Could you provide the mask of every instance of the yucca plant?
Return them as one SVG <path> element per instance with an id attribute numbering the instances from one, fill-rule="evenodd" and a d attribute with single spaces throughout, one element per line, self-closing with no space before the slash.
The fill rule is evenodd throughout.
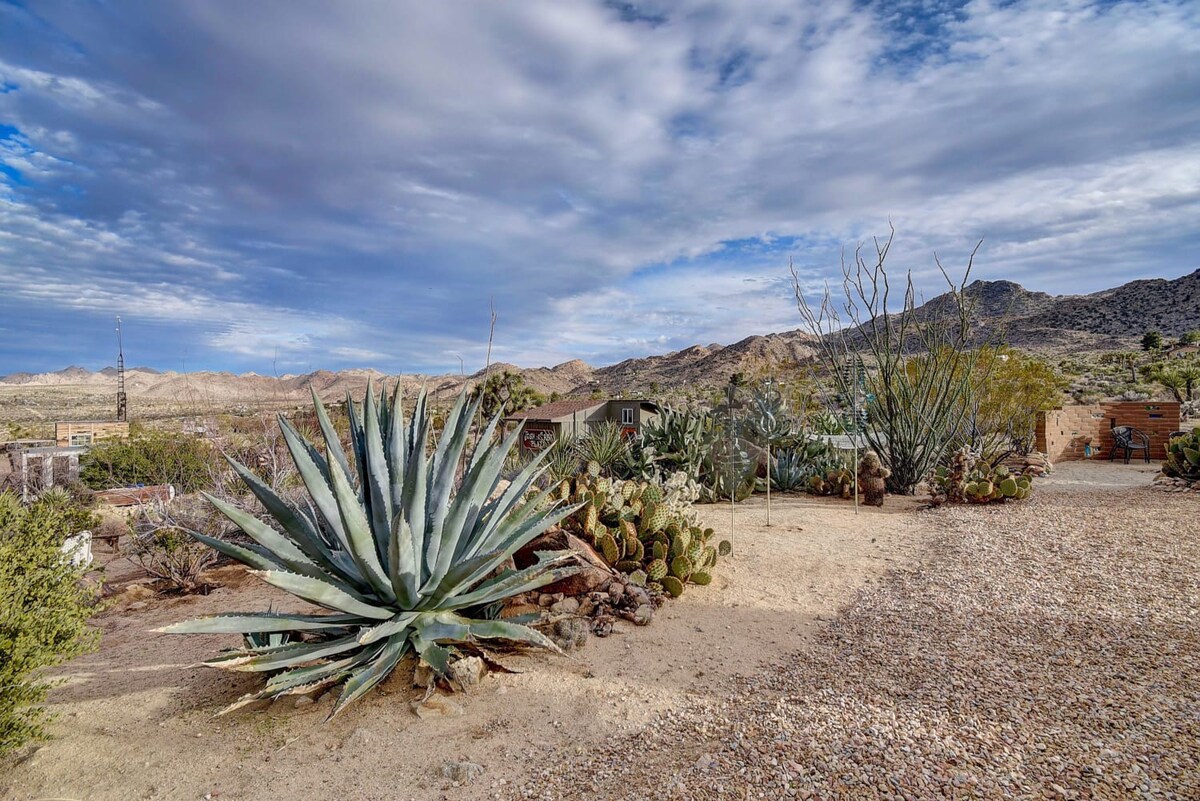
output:
<path id="1" fill-rule="evenodd" d="M 600 468 L 603 475 L 611 474 L 615 467 L 624 462 L 629 453 L 629 447 L 621 426 L 614 421 L 605 421 L 589 427 L 588 431 L 578 442 L 577 451 L 581 460 L 585 463 L 595 462 Z"/>
<path id="2" fill-rule="evenodd" d="M 205 664 L 225 669 L 271 674 L 262 690 L 245 696 L 225 712 L 252 701 L 344 683 L 330 717 L 379 684 L 409 651 L 445 677 L 453 654 L 447 645 L 469 646 L 493 638 L 559 650 L 548 638 L 528 627 L 504 621 L 468 617 L 469 613 L 575 573 L 570 552 L 541 553 L 536 565 L 520 570 L 505 567 L 513 553 L 577 508 L 555 508 L 548 493 L 527 497 L 540 473 L 541 458 L 535 458 L 502 490 L 499 483 L 505 457 L 519 439 L 519 428 L 501 441 L 493 441 L 500 417 L 494 417 L 467 459 L 468 439 L 479 404 L 460 395 L 431 454 L 426 452 L 431 432 L 424 391 L 419 396 L 410 423 L 404 422 L 399 387 L 389 406 L 369 385 L 360 417 L 348 398 L 352 452 L 359 479 L 356 487 L 351 466 L 323 406 L 314 392 L 315 411 L 326 447 L 324 456 L 281 416 L 283 436 L 310 498 L 307 509 L 288 504 L 246 467 L 231 459 L 231 465 L 277 523 L 279 530 L 212 496 L 208 499 L 256 543 L 245 548 L 194 532 L 191 536 L 253 569 L 265 582 L 330 611 L 327 615 L 272 612 L 222 614 L 180 623 L 161 630 L 170 633 L 233 633 L 251 636 L 241 649 L 221 654 Z M 254 635 L 285 632 L 289 641 L 277 645 Z"/>

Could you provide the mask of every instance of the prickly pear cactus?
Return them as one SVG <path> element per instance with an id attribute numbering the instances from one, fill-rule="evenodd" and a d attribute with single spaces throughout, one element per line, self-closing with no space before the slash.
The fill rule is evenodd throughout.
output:
<path id="1" fill-rule="evenodd" d="M 948 465 L 940 466 L 935 472 L 930 483 L 936 501 L 940 502 L 981 504 L 1026 499 L 1031 494 L 1033 486 L 1032 476 L 1012 472 L 1004 465 L 992 466 L 986 461 L 975 457 L 968 448 L 963 448 L 952 455 Z"/>
<path id="2" fill-rule="evenodd" d="M 719 556 L 729 555 L 731 547 L 727 541 L 709 544 L 715 530 L 701 528 L 691 507 L 699 495 L 699 486 L 682 470 L 657 483 L 633 480 L 614 480 L 586 470 L 556 486 L 553 494 L 557 500 L 583 504 L 582 508 L 563 521 L 561 526 L 589 542 L 606 562 L 652 592 L 665 592 L 673 597 L 681 594 L 688 583 L 709 584 Z"/>
<path id="3" fill-rule="evenodd" d="M 1181 436 L 1172 438 L 1168 444 L 1168 451 L 1167 458 L 1162 467 L 1162 472 L 1170 477 L 1183 479 L 1194 482 L 1200 481 L 1200 429 L 1196 429 Z"/>

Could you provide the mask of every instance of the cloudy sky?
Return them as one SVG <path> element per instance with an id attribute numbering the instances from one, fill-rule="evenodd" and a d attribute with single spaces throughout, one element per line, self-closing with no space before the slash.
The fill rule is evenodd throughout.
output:
<path id="1" fill-rule="evenodd" d="M 361 365 L 408 372 L 482 368 L 491 298 L 498 315 L 495 358 L 531 366 L 581 358 L 595 364 L 799 326 L 787 273 L 789 258 L 812 286 L 836 274 L 840 250 L 896 224 L 895 269 L 912 268 L 932 294 L 932 253 L 957 266 L 982 237 L 974 275 L 1055 293 L 1088 292 L 1144 277 L 1175 277 L 1200 267 L 1200 2 L 756 2 L 297 2 L 0 2 L 0 373 L 112 363 L 114 314 L 123 317 L 129 362 L 157 367 L 291 372 Z"/>

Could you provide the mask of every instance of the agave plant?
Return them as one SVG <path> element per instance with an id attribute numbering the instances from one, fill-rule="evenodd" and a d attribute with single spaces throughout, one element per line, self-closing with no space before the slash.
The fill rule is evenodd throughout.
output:
<path id="1" fill-rule="evenodd" d="M 398 387 L 390 405 L 368 385 L 361 418 L 348 398 L 352 452 L 359 479 L 356 487 L 349 462 L 323 406 L 314 393 L 317 416 L 326 447 L 324 456 L 281 416 L 279 425 L 312 504 L 304 509 L 288 504 L 246 467 L 231 459 L 230 464 L 276 522 L 279 530 L 213 496 L 208 499 L 255 542 L 247 548 L 192 532 L 196 539 L 249 566 L 268 583 L 327 610 L 329 614 L 299 614 L 273 611 L 223 614 L 180 623 L 161 630 L 170 633 L 234 633 L 246 636 L 243 648 L 216 656 L 205 664 L 225 669 L 271 674 L 262 690 L 241 698 L 225 712 L 252 701 L 344 683 L 330 717 L 379 684 L 410 651 L 441 675 L 448 676 L 453 645 L 468 646 L 493 638 L 559 650 L 549 639 L 532 629 L 511 622 L 470 618 L 471 611 L 543 586 L 575 572 L 567 552 L 541 553 L 537 564 L 523 570 L 503 567 L 517 550 L 575 509 L 555 507 L 547 493 L 526 497 L 540 473 L 540 458 L 534 459 L 502 490 L 499 483 L 505 457 L 517 441 L 519 429 L 500 441 L 493 441 L 500 416 L 493 418 L 467 460 L 470 428 L 480 405 L 461 394 L 431 454 L 426 451 L 431 432 L 424 391 L 418 399 L 410 423 L 404 421 Z M 260 636 L 286 632 L 287 640 Z"/>

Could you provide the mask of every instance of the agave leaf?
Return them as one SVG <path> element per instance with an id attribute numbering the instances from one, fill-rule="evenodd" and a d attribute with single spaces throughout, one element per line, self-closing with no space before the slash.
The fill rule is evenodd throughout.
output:
<path id="1" fill-rule="evenodd" d="M 227 518 L 239 527 L 241 531 L 268 550 L 284 563 L 303 565 L 314 569 L 318 568 L 291 540 L 257 518 L 206 492 L 200 493 Z"/>
<path id="2" fill-rule="evenodd" d="M 393 512 L 390 493 L 391 481 L 391 472 L 385 456 L 381 431 L 372 386 L 369 381 L 364 411 L 364 439 L 363 446 L 365 469 L 360 475 L 364 498 L 369 504 L 371 525 L 376 537 L 375 547 L 380 561 L 388 559 L 391 525 Z"/>
<path id="3" fill-rule="evenodd" d="M 419 571 L 418 584 L 428 575 L 424 560 L 426 535 L 428 528 L 427 501 L 428 479 L 428 466 L 425 454 L 425 446 L 429 433 L 429 419 L 423 414 L 425 406 L 423 394 L 414 413 L 421 412 L 422 416 L 418 418 L 414 417 L 413 426 L 414 436 L 410 460 L 406 468 L 402 508 L 406 511 L 407 521 L 410 527 L 413 550 L 413 560 Z"/>
<path id="4" fill-rule="evenodd" d="M 514 642 L 525 643 L 540 646 L 561 654 L 561 649 L 550 639 L 536 630 L 529 627 L 500 620 L 477 621 L 473 619 L 469 624 L 470 631 L 473 636 L 480 639 L 502 639 Z"/>
<path id="5" fill-rule="evenodd" d="M 430 577 L 426 582 L 427 588 L 436 584 L 434 577 L 438 574 L 439 558 L 442 548 L 448 548 L 452 554 L 462 533 L 446 527 L 445 522 L 452 493 L 454 489 L 458 464 L 469 435 L 470 421 L 479 402 L 471 404 L 471 415 L 463 414 L 467 396 L 461 393 L 453 410 L 446 422 L 446 427 L 451 433 L 447 437 L 445 429 L 437 445 L 432 461 L 432 470 L 429 476 L 429 495 L 427 501 L 430 518 L 428 525 L 425 559 L 426 568 Z"/>
<path id="6" fill-rule="evenodd" d="M 380 620 L 388 619 L 395 613 L 391 610 L 364 602 L 352 596 L 328 582 L 309 577 L 277 570 L 255 571 L 264 581 L 301 598 L 325 607 L 347 613 Z"/>
<path id="7" fill-rule="evenodd" d="M 364 421 L 359 418 L 357 409 L 348 390 L 345 397 L 350 436 L 350 444 L 353 452 L 356 474 L 359 478 L 359 486 L 360 500 L 364 500 L 366 495 L 366 473 L 367 469 L 365 453 L 365 438 Z M 369 379 L 364 401 L 364 418 L 365 416 L 365 407 L 367 400 L 373 392 L 373 385 Z M 346 475 L 351 476 L 355 475 L 346 470 Z M 369 505 L 369 500 L 365 502 Z"/>
<path id="8" fill-rule="evenodd" d="M 360 578 L 352 571 L 343 570 L 346 560 L 340 554 L 333 553 L 310 519 L 293 508 L 281 498 L 255 474 L 239 462 L 227 456 L 227 461 L 267 511 L 295 541 L 297 545 L 311 560 L 325 568 L 329 572 L 354 585 Z"/>
<path id="9" fill-rule="evenodd" d="M 330 419 L 323 403 L 313 387 L 311 392 L 318 421 L 326 447 L 326 459 L 332 475 L 332 468 L 335 463 L 340 466 L 344 475 L 351 475 L 350 467 L 345 453 L 341 445 L 340 438 Z M 354 411 L 352 403 L 347 414 L 353 419 Z"/>
<path id="10" fill-rule="evenodd" d="M 410 627 L 414 620 L 421 614 L 417 612 L 405 612 L 396 615 L 388 621 L 363 630 L 358 635 L 359 643 L 368 644 L 398 635 Z"/>
<path id="11" fill-rule="evenodd" d="M 192 538 L 237 561 L 257 570 L 267 571 L 280 569 L 286 567 L 279 560 L 256 551 L 205 535 L 193 530 L 184 529 Z"/>
<path id="12" fill-rule="evenodd" d="M 339 512 L 351 555 L 372 587 L 387 600 L 395 600 L 390 580 L 383 571 L 376 548 L 376 541 L 359 496 L 350 485 L 348 477 L 336 461 L 330 464 L 331 479 Z"/>
<path id="13" fill-rule="evenodd" d="M 154 629 L 158 633 L 178 634 L 193 633 L 239 633 L 243 634 L 306 630 L 318 630 L 349 625 L 368 625 L 374 622 L 357 615 L 347 614 L 323 615 L 308 615 L 267 612 L 263 613 L 230 613 L 197 618 Z"/>
<path id="14" fill-rule="evenodd" d="M 419 597 L 417 589 L 419 567 L 414 557 L 413 534 L 404 511 L 400 510 L 393 519 L 388 548 L 388 564 L 392 587 L 398 602 L 404 608 L 412 608 L 418 603 Z"/>
<path id="15" fill-rule="evenodd" d="M 409 644 L 408 637 L 395 637 L 387 641 L 378 657 L 362 667 L 355 669 L 344 686 L 335 705 L 326 720 L 331 719 L 348 705 L 366 693 L 384 679 L 392 672 L 403 656 Z"/>
<path id="16" fill-rule="evenodd" d="M 447 519 L 447 525 L 468 532 L 476 532 L 473 523 L 495 489 L 506 457 L 516 443 L 520 432 L 516 430 L 508 435 L 498 447 L 486 448 L 487 454 L 484 458 L 472 458 L 472 466 L 464 478 L 459 494 L 455 497 L 451 512 Z M 452 559 L 458 560 L 471 542 L 471 537 L 461 537 Z M 488 430 L 493 431 L 500 418 L 499 414 L 493 418 Z M 485 449 L 482 444 L 476 448 L 476 454 Z M 447 568 L 450 561 L 446 559 Z"/>
<path id="17" fill-rule="evenodd" d="M 404 473 L 411 448 L 407 435 L 403 417 L 401 381 L 398 380 L 394 391 L 388 425 L 380 428 L 386 435 L 385 452 L 392 472 L 390 490 L 394 513 L 397 517 L 403 508 Z"/>
<path id="18" fill-rule="evenodd" d="M 487 603 L 534 589 L 578 572 L 578 567 L 559 567 L 577 557 L 572 551 L 559 551 L 557 552 L 539 552 L 537 564 L 518 571 L 508 571 L 481 584 L 469 593 L 454 596 L 451 603 L 441 608 L 463 608 Z M 529 584 L 534 585 L 525 588 Z"/>
<path id="19" fill-rule="evenodd" d="M 353 635 L 329 641 L 314 643 L 294 643 L 255 652 L 241 653 L 226 659 L 217 658 L 205 662 L 211 666 L 246 672 L 259 672 L 276 670 L 312 661 L 360 647 L 362 646 Z"/>
<path id="20" fill-rule="evenodd" d="M 383 644 L 365 648 L 347 657 L 333 661 L 323 661 L 317 664 L 292 668 L 270 677 L 267 681 L 264 690 L 268 694 L 274 694 L 296 687 L 320 681 L 343 674 L 353 668 L 378 656 Z"/>
<path id="21" fill-rule="evenodd" d="M 422 661 L 429 665 L 440 677 L 449 677 L 449 662 L 451 654 L 449 650 L 439 645 L 432 639 L 428 639 L 419 632 L 412 634 L 411 640 Z M 464 639 L 459 636 L 453 639 Z"/>
<path id="22" fill-rule="evenodd" d="M 337 539 L 340 547 L 344 550 L 349 550 L 337 505 L 328 475 L 328 465 L 320 468 L 310 452 L 308 445 L 290 424 L 283 423 L 281 429 L 287 446 L 303 482 L 315 507 Z M 366 577 L 360 576 L 364 583 Z"/>

